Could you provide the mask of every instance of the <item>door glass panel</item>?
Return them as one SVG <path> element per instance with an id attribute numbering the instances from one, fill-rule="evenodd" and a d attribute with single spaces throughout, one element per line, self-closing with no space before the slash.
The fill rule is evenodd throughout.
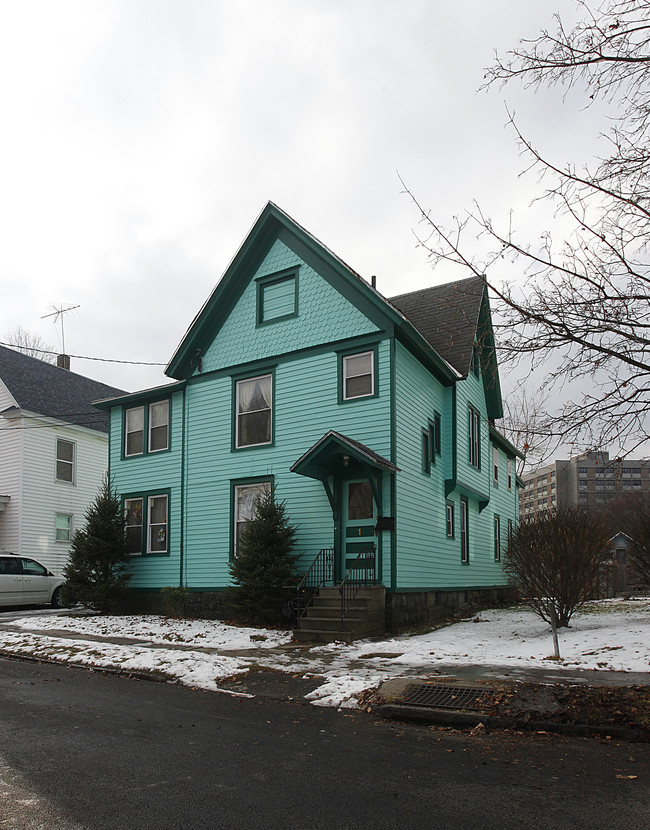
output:
<path id="1" fill-rule="evenodd" d="M 369 482 L 355 482 L 348 485 L 348 519 L 352 520 L 373 519 L 373 500 L 372 491 Z"/>

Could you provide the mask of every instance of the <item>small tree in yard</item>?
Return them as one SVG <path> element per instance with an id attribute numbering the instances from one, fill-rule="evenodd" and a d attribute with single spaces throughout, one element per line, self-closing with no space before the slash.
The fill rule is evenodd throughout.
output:
<path id="1" fill-rule="evenodd" d="M 282 607 L 286 598 L 284 587 L 294 574 L 294 564 L 297 557 L 291 553 L 295 542 L 296 528 L 289 524 L 284 502 L 277 502 L 272 489 L 262 491 L 257 500 L 254 517 L 246 523 L 241 533 L 235 557 L 228 566 L 235 584 L 226 590 L 226 604 L 234 615 L 255 622 L 278 622 L 282 620 Z"/>
<path id="2" fill-rule="evenodd" d="M 120 500 L 106 475 L 96 498 L 85 514 L 86 523 L 83 529 L 76 531 L 72 540 L 70 560 L 64 571 L 66 581 L 62 588 L 62 597 L 65 604 L 81 603 L 103 613 L 115 611 L 128 590 L 129 574 L 127 568 L 129 556 L 126 550 L 124 522 Z"/>
<path id="3" fill-rule="evenodd" d="M 593 597 L 609 555 L 609 534 L 605 521 L 596 514 L 573 507 L 562 507 L 557 509 L 522 520 L 510 540 L 504 562 L 504 570 L 524 601 L 544 620 L 554 628 L 567 627 L 574 612 L 587 600 Z"/>

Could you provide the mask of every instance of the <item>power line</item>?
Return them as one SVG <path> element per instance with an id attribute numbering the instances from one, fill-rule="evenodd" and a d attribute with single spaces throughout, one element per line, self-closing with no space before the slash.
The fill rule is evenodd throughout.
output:
<path id="1" fill-rule="evenodd" d="M 76 359 L 90 360 L 102 362 L 121 364 L 152 366 L 166 366 L 167 363 L 154 362 L 134 361 L 102 358 L 98 357 L 75 355 L 68 355 L 68 357 Z M 55 355 L 59 355 L 58 351 L 36 348 L 29 345 L 29 350 L 44 354 Z M 17 345 L 0 341 L 0 345 L 19 351 L 22 349 Z"/>

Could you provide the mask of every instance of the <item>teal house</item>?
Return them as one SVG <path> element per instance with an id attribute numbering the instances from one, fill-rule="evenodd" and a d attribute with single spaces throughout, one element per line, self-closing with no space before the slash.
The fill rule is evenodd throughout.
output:
<path id="1" fill-rule="evenodd" d="M 482 280 L 472 278 L 387 299 L 277 206 L 269 202 L 186 334 L 166 368 L 171 384 L 97 403 L 110 414 L 110 472 L 124 505 L 127 541 L 132 557 L 132 588 L 141 608 L 156 609 L 162 587 L 182 585 L 189 589 L 189 609 L 198 616 L 217 617 L 224 613 L 222 591 L 229 583 L 228 563 L 236 554 L 241 528 L 254 513 L 256 498 L 264 488 L 273 487 L 297 529 L 299 566 L 318 597 L 334 596 L 338 621 L 359 611 L 365 596 L 377 630 L 433 618 L 471 600 L 495 602 L 506 589 L 500 558 L 518 513 L 517 450 L 496 430 L 502 404 L 487 290 Z M 312 607 L 301 626 L 328 626 Z"/>

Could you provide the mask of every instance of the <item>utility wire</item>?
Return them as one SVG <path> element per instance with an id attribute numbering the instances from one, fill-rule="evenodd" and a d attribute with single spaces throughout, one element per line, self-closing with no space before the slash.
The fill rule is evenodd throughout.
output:
<path id="1" fill-rule="evenodd" d="M 76 355 L 67 355 L 71 358 L 97 361 L 102 362 L 133 365 L 156 366 L 166 366 L 167 363 L 136 361 L 122 360 Z M 29 350 L 51 355 L 59 355 L 60 351 L 47 350 L 29 346 Z M 0 341 L 0 345 L 7 347 L 20 352 L 21 346 Z"/>

